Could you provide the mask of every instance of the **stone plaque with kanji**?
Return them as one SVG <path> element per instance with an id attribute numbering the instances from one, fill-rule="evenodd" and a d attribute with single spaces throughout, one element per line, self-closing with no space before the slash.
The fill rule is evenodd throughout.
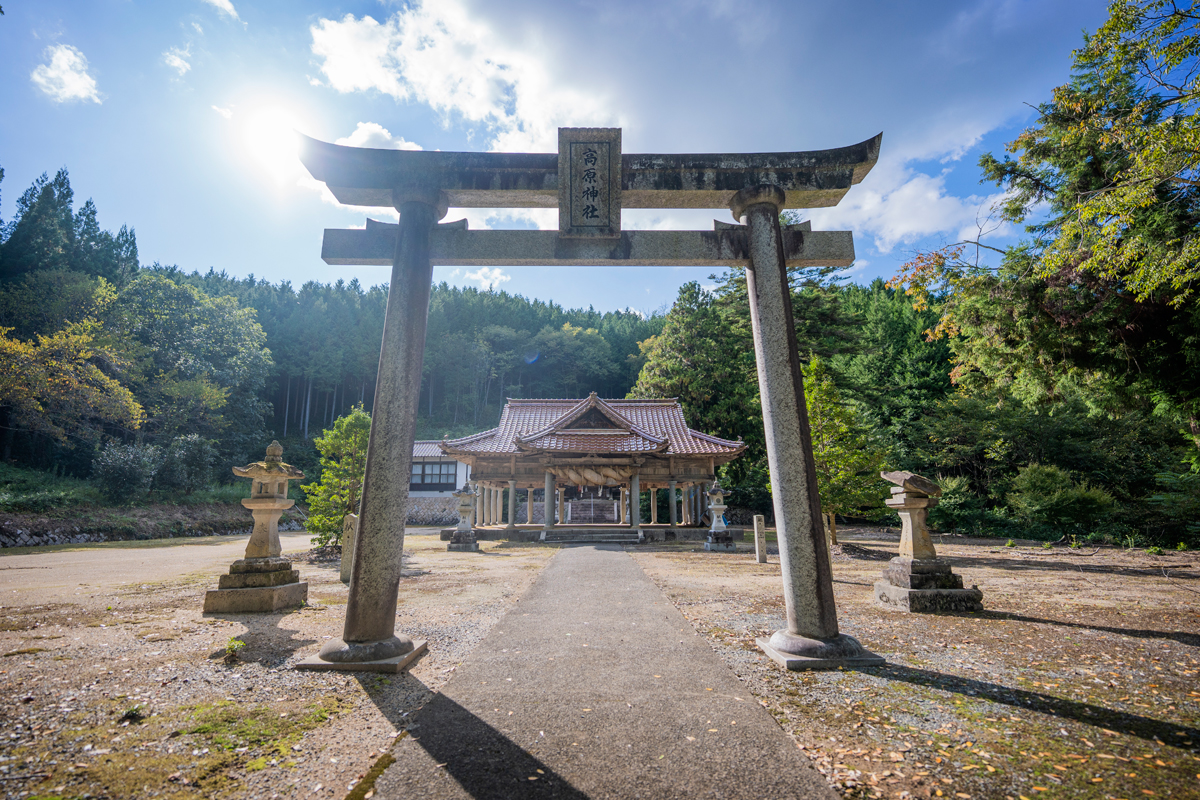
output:
<path id="1" fill-rule="evenodd" d="M 621 130 L 617 128 L 559 128 L 559 209 L 560 237 L 619 237 L 621 233 L 621 165 Z"/>

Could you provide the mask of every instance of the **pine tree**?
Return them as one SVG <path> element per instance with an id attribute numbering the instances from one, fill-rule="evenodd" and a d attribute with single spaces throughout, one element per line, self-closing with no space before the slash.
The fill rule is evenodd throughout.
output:
<path id="1" fill-rule="evenodd" d="M 887 489 L 879 474 L 888 461 L 889 453 L 866 427 L 858 410 L 844 400 L 825 361 L 815 355 L 803 369 L 805 390 L 822 512 L 830 542 L 837 544 L 836 515 L 858 511 L 873 511 L 878 509 L 887 495 Z"/>
<path id="2" fill-rule="evenodd" d="M 315 438 L 314 442 L 321 455 L 320 461 L 322 470 L 319 481 L 301 486 L 309 502 L 308 531 L 318 535 L 312 540 L 316 546 L 340 545 L 343 521 L 347 514 L 357 513 L 362 484 L 365 474 L 366 456 L 372 418 L 358 405 L 350 413 L 336 420 L 332 428 Z"/>

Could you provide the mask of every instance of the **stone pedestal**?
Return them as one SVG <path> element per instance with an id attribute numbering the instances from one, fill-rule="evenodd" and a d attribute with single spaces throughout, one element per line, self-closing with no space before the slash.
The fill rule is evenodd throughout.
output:
<path id="1" fill-rule="evenodd" d="M 968 589 L 964 588 L 961 576 L 954 574 L 948 561 L 936 558 L 916 560 L 897 556 L 883 571 L 884 580 L 875 583 L 874 592 L 875 601 L 882 606 L 912 612 L 982 611 L 982 593 L 975 585 Z"/>
<path id="2" fill-rule="evenodd" d="M 293 569 L 290 560 L 279 557 L 241 559 L 233 563 L 228 574 L 220 577 L 219 589 L 206 592 L 204 613 L 240 613 L 271 612 L 300 605 L 307 601 L 307 582 L 300 582 L 298 570 Z"/>
<path id="3" fill-rule="evenodd" d="M 475 495 L 468 485 L 464 485 L 459 491 L 452 494 L 458 499 L 457 511 L 459 515 L 459 522 L 451 537 L 447 547 L 448 551 L 479 551 L 479 546 L 474 531 L 472 520 L 474 509 Z"/>
<path id="4" fill-rule="evenodd" d="M 936 506 L 942 489 L 924 477 L 905 472 L 880 473 L 884 479 L 897 484 L 886 504 L 901 516 L 902 530 L 899 553 L 882 572 L 884 580 L 876 582 L 874 589 L 874 601 L 883 607 L 912 612 L 982 611 L 982 594 L 977 587 L 965 588 L 961 577 L 953 573 L 949 562 L 938 558 L 927 526 L 928 510 Z"/>
<path id="5" fill-rule="evenodd" d="M 234 475 L 252 479 L 252 495 L 241 503 L 251 510 L 255 524 L 243 559 L 234 562 L 228 575 L 221 576 L 218 589 L 207 591 L 204 604 L 204 613 L 239 613 L 270 612 L 303 604 L 307 598 L 307 583 L 299 581 L 298 570 L 293 570 L 290 560 L 282 558 L 278 532 L 279 517 L 295 503 L 286 497 L 288 480 L 304 478 L 302 472 L 282 462 L 282 448 L 276 440 L 268 446 L 265 461 L 233 468 Z"/>

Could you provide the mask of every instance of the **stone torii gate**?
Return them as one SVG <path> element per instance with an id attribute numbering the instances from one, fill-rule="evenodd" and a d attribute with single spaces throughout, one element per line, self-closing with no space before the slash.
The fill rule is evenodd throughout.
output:
<path id="1" fill-rule="evenodd" d="M 462 153 L 354 148 L 304 138 L 300 160 L 343 204 L 397 209 L 399 224 L 368 222 L 365 229 L 325 230 L 321 258 L 330 265 L 390 265 L 392 270 L 343 639 L 329 641 L 307 668 L 396 671 L 418 654 L 422 645 L 394 632 L 404 527 L 433 265 L 650 266 L 742 266 L 746 272 L 788 625 L 760 644 L 768 655 L 790 668 L 823 668 L 884 663 L 838 629 L 829 555 L 825 542 L 787 273 L 789 266 L 850 266 L 854 258 L 852 232 L 813 232 L 809 224 L 780 226 L 780 210 L 834 206 L 877 161 L 882 134 L 850 147 L 810 152 L 755 154 L 623 155 L 620 129 L 560 128 L 558 154 Z M 559 231 L 468 230 L 466 220 L 439 224 L 449 207 L 559 208 Z M 622 208 L 729 208 L 737 224 L 715 222 L 713 231 L 622 231 Z"/>

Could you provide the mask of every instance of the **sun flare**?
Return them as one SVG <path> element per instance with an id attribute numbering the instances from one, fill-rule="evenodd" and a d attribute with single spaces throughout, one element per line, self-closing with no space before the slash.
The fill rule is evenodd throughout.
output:
<path id="1" fill-rule="evenodd" d="M 277 184 L 283 185 L 301 176 L 303 171 L 299 159 L 299 140 L 296 132 L 300 125 L 295 116 L 281 108 L 269 107 L 255 112 L 249 117 L 244 130 L 244 137 L 247 150 L 252 160 L 273 178 Z"/>

